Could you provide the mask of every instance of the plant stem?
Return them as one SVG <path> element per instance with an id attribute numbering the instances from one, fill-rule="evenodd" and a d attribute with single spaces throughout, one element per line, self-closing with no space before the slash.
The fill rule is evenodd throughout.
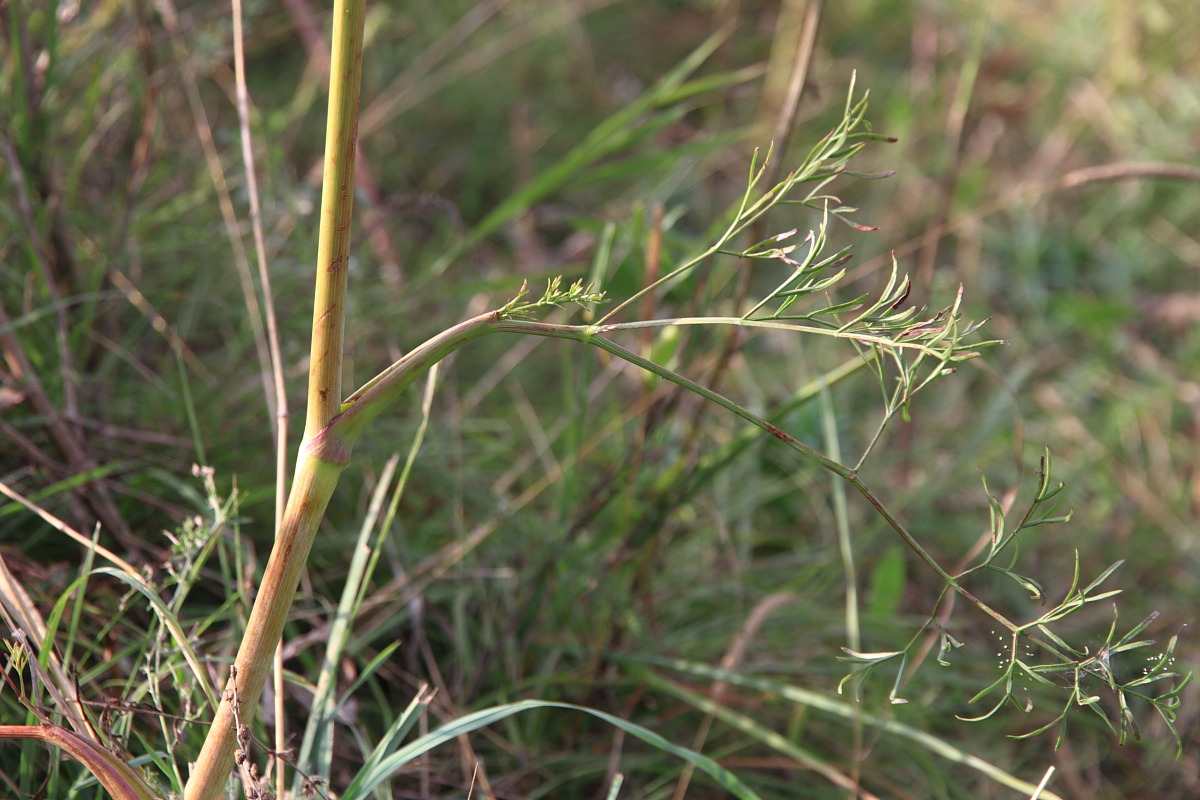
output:
<path id="1" fill-rule="evenodd" d="M 334 11 L 329 103 L 314 303 L 307 416 L 304 437 L 306 441 L 314 437 L 337 414 L 340 400 L 345 308 L 361 77 L 365 0 L 336 0 Z"/>
<path id="2" fill-rule="evenodd" d="M 184 800 L 214 800 L 228 782 L 236 744 L 235 709 L 242 721 L 249 719 L 255 711 L 277 645 L 316 532 L 356 440 L 366 427 L 427 369 L 464 344 L 496 329 L 499 313 L 490 312 L 465 321 L 423 343 L 356 392 L 344 411 L 302 446 L 294 482 L 278 536 L 269 561 L 236 660 L 236 698 L 232 680 L 220 706 L 184 794 Z"/>
<path id="3" fill-rule="evenodd" d="M 45 723 L 39 725 L 0 725 L 0 738 L 23 739 L 36 739 L 65 751 L 85 765 L 96 779 L 115 800 L 155 800 L 154 792 L 145 782 L 138 771 L 132 768 L 119 757 L 94 741 L 57 725 Z"/>
<path id="4" fill-rule="evenodd" d="M 221 794 L 228 782 L 236 744 L 235 709 L 243 721 L 251 717 L 256 708 L 278 643 L 317 529 L 349 455 L 349 447 L 341 448 L 340 458 L 333 457 L 336 449 L 328 446 L 319 435 L 314 442 L 303 446 L 282 525 L 264 575 L 237 657 L 236 698 L 231 690 L 226 691 L 184 792 L 184 800 L 212 800 Z M 313 449 L 322 449 L 324 458 L 314 455 Z"/>
<path id="5" fill-rule="evenodd" d="M 236 660 L 237 682 L 231 680 L 184 791 L 184 800 L 214 800 L 225 790 L 231 772 L 236 745 L 235 710 L 244 705 L 248 720 L 256 711 L 264 683 L 317 529 L 353 445 L 330 434 L 326 426 L 340 411 L 343 338 L 362 59 L 365 0 L 336 0 L 334 11 L 329 105 L 320 228 L 319 233 L 306 427 L 295 476 L 268 564 Z"/>
<path id="6" fill-rule="evenodd" d="M 467 342 L 499 329 L 502 324 L 499 311 L 491 311 L 460 323 L 438 334 L 413 350 L 354 392 L 342 406 L 343 410 L 329 425 L 329 433 L 336 441 L 352 445 L 371 422 L 394 402 L 407 387 L 428 369 Z"/>

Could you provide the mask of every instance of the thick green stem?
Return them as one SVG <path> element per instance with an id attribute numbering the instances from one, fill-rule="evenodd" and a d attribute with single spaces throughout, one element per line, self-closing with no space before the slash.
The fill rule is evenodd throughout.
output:
<path id="1" fill-rule="evenodd" d="M 226 787 L 234 761 L 237 722 L 247 722 L 253 717 L 303 570 L 323 515 L 358 436 L 422 373 L 462 345 L 493 330 L 499 315 L 493 311 L 454 326 L 419 346 L 353 395 L 343 411 L 303 445 L 284 517 L 235 662 L 237 678 L 230 681 L 185 791 L 184 800 L 214 800 Z"/>
<path id="2" fill-rule="evenodd" d="M 345 308 L 361 78 L 365 0 L 336 0 L 334 11 L 330 80 L 330 89 L 318 248 L 305 441 L 315 437 L 336 414 L 342 394 L 341 383 Z"/>
<path id="3" fill-rule="evenodd" d="M 230 681 L 184 792 L 184 800 L 213 800 L 225 790 L 234 762 L 237 721 L 248 722 L 255 712 L 277 646 L 316 532 L 350 452 L 349 446 L 328 442 L 323 434 L 305 446 L 299 460 L 288 504 L 236 660 L 236 681 Z"/>
<path id="4" fill-rule="evenodd" d="M 271 555 L 236 660 L 236 679 L 231 679 L 184 792 L 184 800 L 213 800 L 224 792 L 233 766 L 237 723 L 253 717 L 318 526 L 350 454 L 352 443 L 328 431 L 328 424 L 340 411 L 343 338 L 361 78 L 365 0 L 336 0 L 334 10 L 326 150 L 318 247 L 306 426 L 296 473 Z"/>

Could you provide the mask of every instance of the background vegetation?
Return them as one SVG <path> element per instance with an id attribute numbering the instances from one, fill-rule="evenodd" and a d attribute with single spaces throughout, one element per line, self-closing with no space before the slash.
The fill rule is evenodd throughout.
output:
<path id="1" fill-rule="evenodd" d="M 1050 445 L 1075 519 L 1027 541 L 1022 557 L 1055 600 L 1069 587 L 1076 552 L 1086 577 L 1121 559 L 1122 623 L 1159 613 L 1147 635 L 1180 638 L 1179 661 L 1196 662 L 1200 418 L 1197 154 L 1200 14 L 1185 2 L 1103 2 L 827 4 L 785 166 L 796 162 L 836 120 L 853 72 L 870 93 L 872 126 L 899 141 L 867 150 L 854 168 L 896 175 L 832 187 L 874 233 L 831 226 L 835 246 L 855 245 L 851 292 L 880 291 L 894 253 L 915 281 L 911 301 L 941 309 L 964 284 L 966 313 L 1007 342 L 939 384 L 887 433 L 866 467 L 874 484 L 946 564 L 965 557 L 988 527 L 981 473 L 1005 506 L 1028 503 L 1038 457 Z M 716 757 L 766 796 L 843 796 L 856 778 L 878 797 L 1014 797 L 1014 791 L 903 737 L 764 692 L 673 669 L 661 659 L 716 666 L 836 697 L 847 627 L 841 530 L 849 533 L 859 571 L 863 649 L 896 650 L 921 626 L 940 590 L 863 503 L 841 497 L 829 478 L 766 440 L 713 467 L 710 457 L 740 433 L 739 422 L 567 342 L 485 339 L 442 368 L 426 431 L 340 668 L 348 701 L 330 785 L 336 791 L 423 681 L 435 685 L 432 724 L 493 703 L 538 697 L 600 707 Z M 3 3 L 1 294 L 3 305 L 0 479 L 50 510 L 131 560 L 156 565 L 202 655 L 228 656 L 269 541 L 274 508 L 273 412 L 254 297 L 247 186 L 241 164 L 228 9 L 221 4 Z M 444 1 L 369 4 L 360 143 L 360 200 L 347 338 L 358 383 L 428 336 L 555 274 L 584 279 L 607 252 L 607 291 L 620 298 L 698 248 L 710 223 L 741 192 L 753 147 L 767 144 L 803 2 Z M 927 663 L 889 706 L 890 679 L 866 682 L 862 712 L 904 722 L 1034 783 L 1054 763 L 1053 790 L 1074 798 L 1193 797 L 1200 793 L 1195 691 L 1181 711 L 1182 759 L 1165 725 L 1146 712 L 1141 743 L 1123 745 L 1091 715 L 1075 715 L 1066 740 L 1004 738 L 1048 722 L 1051 705 L 970 725 L 955 718 L 996 671 L 995 640 L 984 617 L 960 608 L 947 625 L 964 645 L 948 668 Z M 323 122 L 323 7 L 293 0 L 247 4 L 248 85 L 266 239 L 293 419 L 301 417 Z M 583 797 L 605 796 L 617 769 L 626 775 L 620 797 L 668 797 L 680 790 L 680 763 L 592 719 L 549 709 L 512 718 L 411 767 L 396 796 Z M 691 332 L 629 341 L 756 409 L 789 408 L 781 427 L 821 448 L 860 452 L 879 418 L 877 387 L 863 374 L 797 404 L 788 399 L 850 354 L 823 342 Z M 181 718 L 196 698 L 165 692 L 169 644 L 153 641 L 151 615 L 116 582 L 94 577 L 69 607 L 63 637 L 97 717 L 137 753 L 173 745 L 184 761 L 201 738 Z M 391 455 L 406 456 L 424 415 L 416 392 L 359 450 L 328 515 L 285 646 L 289 713 L 301 721 L 353 548 Z M 15 503 L 0 507 L 5 562 L 46 609 L 79 577 L 83 551 Z M 579 163 L 576 146 L 726 24 L 734 27 L 698 73 L 713 80 L 680 105 L 649 109 L 622 129 L 619 148 Z M 729 262 L 673 287 L 648 314 L 736 313 L 733 297 L 766 289 L 752 269 Z M 74 770 L 14 745 L 0 753 L 4 781 L 24 795 L 71 785 Z M 1042 608 L 1016 586 L 999 580 L 977 590 L 1025 618 Z M 782 209 L 767 234 L 820 222 L 806 209 Z M 199 576 L 182 578 L 212 529 L 217 556 Z M 783 757 L 748 720 L 784 736 L 803 752 Z M 1103 643 L 1110 609 L 1077 622 Z M 2 694 L 6 722 L 25 718 L 11 687 Z M 687 796 L 722 796 L 697 777 Z M 193 462 L 212 467 L 211 484 L 191 473 Z M 686 692 L 709 694 L 719 716 Z M 661 230 L 660 261 L 647 252 Z"/>

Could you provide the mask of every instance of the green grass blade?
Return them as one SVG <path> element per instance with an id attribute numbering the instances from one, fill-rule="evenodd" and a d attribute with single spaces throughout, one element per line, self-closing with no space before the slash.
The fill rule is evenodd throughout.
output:
<path id="1" fill-rule="evenodd" d="M 663 751 L 690 763 L 740 800 L 762 800 L 757 794 L 733 774 L 709 758 L 672 743 L 653 731 L 605 712 L 567 703 L 528 700 L 494 707 L 471 713 L 444 725 L 382 759 L 366 766 L 352 785 L 343 795 L 343 800 L 365 800 L 368 793 L 415 758 L 460 736 L 499 722 L 519 713 L 540 709 L 553 708 L 582 712 L 593 716 Z"/>
<path id="2" fill-rule="evenodd" d="M 145 597 L 163 625 L 168 629 L 192 671 L 193 678 L 213 708 L 218 706 L 218 698 L 205 670 L 192 645 L 193 640 L 183 629 L 177 617 L 154 589 L 143 581 L 117 569 L 106 567 L 100 567 L 91 574 L 101 574 L 110 576 L 124 583 Z"/>
<path id="3" fill-rule="evenodd" d="M 371 548 L 368 543 L 382 509 L 384 500 L 399 460 L 399 456 L 393 456 L 387 463 L 373 493 L 367 516 L 363 523 L 349 563 L 347 577 L 337 609 L 330 623 L 325 654 L 319 674 L 307 725 L 297 759 L 302 771 L 309 774 L 329 775 L 332 760 L 334 719 L 336 710 L 338 672 L 343 654 L 353 634 L 351 622 L 357 614 L 361 588 L 369 576 L 368 568 L 371 562 Z"/>

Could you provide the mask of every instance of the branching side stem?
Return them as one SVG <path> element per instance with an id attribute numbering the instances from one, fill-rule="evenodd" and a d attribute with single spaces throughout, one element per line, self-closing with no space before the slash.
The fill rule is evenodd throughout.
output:
<path id="1" fill-rule="evenodd" d="M 525 320 L 503 320 L 494 325 L 497 331 L 529 334 L 578 341 L 597 347 L 661 378 L 687 389 L 729 411 L 765 431 L 812 462 L 846 480 L 865 498 L 886 522 L 927 566 L 941 578 L 945 584 L 1007 629 L 1014 632 L 1020 631 L 1020 626 L 993 609 L 960 584 L 921 544 L 918 540 L 889 510 L 859 476 L 856 470 L 831 459 L 796 439 L 778 427 L 728 398 L 598 335 L 598 331 L 643 327 L 652 323 L 637 323 L 601 326 L 572 326 Z M 838 335 L 835 331 L 812 329 L 808 332 Z M 751 324 L 746 320 L 730 319 L 730 324 Z M 889 346 L 903 346 L 903 343 L 888 342 Z M 770 324 L 765 327 L 794 327 Z M 657 324 L 674 324 L 680 321 L 676 320 Z M 702 320 L 687 320 L 698 325 Z"/>

